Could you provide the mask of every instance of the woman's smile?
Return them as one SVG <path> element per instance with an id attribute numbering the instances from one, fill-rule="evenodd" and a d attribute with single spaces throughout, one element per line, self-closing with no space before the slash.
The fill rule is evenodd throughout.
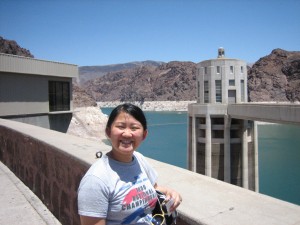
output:
<path id="1" fill-rule="evenodd" d="M 132 116 L 122 111 L 116 118 L 111 126 L 111 128 L 106 131 L 107 135 L 110 139 L 112 146 L 112 154 L 116 160 L 121 161 L 128 161 L 132 159 L 132 154 L 138 147 L 145 138 L 147 134 L 147 131 L 143 129 L 142 124 Z"/>

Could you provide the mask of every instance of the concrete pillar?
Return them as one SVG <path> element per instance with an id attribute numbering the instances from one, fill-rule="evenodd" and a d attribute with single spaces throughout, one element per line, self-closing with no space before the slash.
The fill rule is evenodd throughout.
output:
<path id="1" fill-rule="evenodd" d="M 231 183 L 231 159 L 230 142 L 230 133 L 231 123 L 231 119 L 229 115 L 225 115 L 224 118 L 224 181 L 228 183 Z"/>
<path id="2" fill-rule="evenodd" d="M 255 159 L 254 157 L 255 163 L 254 161 L 255 169 L 255 191 L 258 192 L 259 192 L 259 173 L 258 156 L 258 140 L 257 135 L 258 137 L 257 122 L 255 121 L 253 121 L 253 135 L 254 149 Z"/>
<path id="3" fill-rule="evenodd" d="M 192 140 L 192 165 L 191 167 L 193 172 L 196 172 L 197 158 L 197 138 L 196 134 L 197 136 L 196 128 L 197 130 L 196 118 L 194 114 L 192 117 L 192 132 L 191 136 Z"/>
<path id="4" fill-rule="evenodd" d="M 211 177 L 212 173 L 211 174 L 212 169 L 212 165 L 211 164 L 212 160 L 211 149 L 211 121 L 210 114 L 206 114 L 206 133 L 205 140 L 206 138 L 205 149 L 205 175 Z"/>
<path id="5" fill-rule="evenodd" d="M 243 179 L 242 183 L 244 188 L 249 189 L 249 184 L 248 179 L 249 181 L 248 168 L 248 145 L 247 136 L 248 136 L 247 132 L 247 128 L 248 122 L 247 120 L 243 120 L 242 132 L 242 181 Z"/>

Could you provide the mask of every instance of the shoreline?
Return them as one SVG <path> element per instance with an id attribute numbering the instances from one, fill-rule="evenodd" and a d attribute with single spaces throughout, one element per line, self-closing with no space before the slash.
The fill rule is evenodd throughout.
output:
<path id="1" fill-rule="evenodd" d="M 196 101 L 146 101 L 142 103 L 140 102 L 129 102 L 138 106 L 144 111 L 148 111 L 163 112 L 168 111 L 183 112 L 187 112 L 188 110 L 188 105 L 191 104 L 196 103 Z M 111 102 L 97 102 L 97 107 L 101 108 L 113 108 L 121 104 L 125 103 L 126 102 L 117 101 L 113 101 Z M 257 125 L 278 125 L 275 123 L 266 122 L 260 121 L 256 121 Z"/>
<path id="2" fill-rule="evenodd" d="M 188 110 L 188 105 L 194 103 L 196 103 L 196 99 L 195 101 L 146 101 L 142 103 L 137 101 L 135 102 L 129 102 L 131 103 L 138 106 L 144 111 L 180 111 L 187 112 Z M 97 106 L 100 108 L 112 108 L 124 103 L 126 102 L 114 101 L 112 102 L 97 102 Z"/>

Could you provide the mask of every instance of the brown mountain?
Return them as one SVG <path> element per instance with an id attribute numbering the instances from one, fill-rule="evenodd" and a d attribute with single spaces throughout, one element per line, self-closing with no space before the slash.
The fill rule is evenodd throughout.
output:
<path id="1" fill-rule="evenodd" d="M 116 64 L 100 66 L 83 66 L 79 67 L 79 75 L 80 73 L 79 80 L 79 84 L 83 84 L 89 80 L 95 79 L 107 74 L 107 73 L 120 71 L 123 70 L 132 69 L 138 67 L 150 65 L 151 66 L 158 66 L 164 63 L 160 62 L 148 60 L 149 61 L 133 62 L 126 63 L 120 64 Z"/>
<path id="2" fill-rule="evenodd" d="M 109 73 L 99 78 L 85 82 L 84 89 L 97 101 L 143 101 L 184 100 L 194 100 L 196 91 L 196 64 L 191 62 L 175 62 L 175 61 L 157 66 L 147 65 L 129 69 Z"/>
<path id="3" fill-rule="evenodd" d="M 99 78 L 89 81 L 84 85 L 84 89 L 97 101 L 155 101 L 172 100 L 176 101 L 185 100 L 196 100 L 196 64 L 191 62 L 170 62 L 159 66 L 149 65 L 140 66 L 132 69 L 127 69 L 109 73 Z M 287 51 L 280 49 L 274 49 L 271 54 L 260 59 L 250 67 L 248 67 L 248 94 L 250 102 L 269 101 L 300 101 L 300 51 Z"/>
<path id="4" fill-rule="evenodd" d="M 34 57 L 30 52 L 30 51 L 26 49 L 19 46 L 16 41 L 12 40 L 7 40 L 0 36 L 0 53 L 10 54 L 15 55 L 27 57 L 34 58 Z"/>
<path id="5" fill-rule="evenodd" d="M 87 94 L 85 90 L 80 87 L 79 87 L 77 83 L 73 82 L 73 106 L 74 108 L 83 107 L 93 106 L 97 106 L 97 104 L 95 100 L 88 94 Z"/>
<path id="6" fill-rule="evenodd" d="M 293 102 L 296 101 L 300 101 L 300 51 L 287 51 L 280 49 L 274 49 L 270 55 L 264 57 L 259 59 L 252 67 L 248 72 L 248 91 L 249 101 L 255 102 L 264 101 L 276 101 L 280 102 L 287 101 Z"/>

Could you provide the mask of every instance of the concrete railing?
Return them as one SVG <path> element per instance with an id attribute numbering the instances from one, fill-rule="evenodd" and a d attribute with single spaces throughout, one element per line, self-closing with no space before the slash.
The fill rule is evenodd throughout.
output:
<path id="1" fill-rule="evenodd" d="M 228 105 L 228 114 L 233 118 L 252 120 L 259 121 L 275 123 L 280 123 L 296 125 L 300 125 L 300 104 L 278 103 L 243 103 L 241 104 L 234 104 Z"/>
<path id="2" fill-rule="evenodd" d="M 95 160 L 95 152 L 100 150 L 105 153 L 110 149 L 107 145 L 26 124 L 0 119 L 0 160 L 11 169 L 43 202 L 58 219 L 62 224 L 75 225 L 80 224 L 77 212 L 77 189 L 81 178 L 89 167 Z M 300 206 L 279 200 L 235 186 L 180 168 L 154 160 L 148 159 L 159 174 L 159 184 L 168 186 L 182 193 L 183 201 L 178 209 L 180 218 L 177 224 L 238 225 L 253 224 L 257 225 L 262 224 L 291 225 L 300 223 Z"/>

